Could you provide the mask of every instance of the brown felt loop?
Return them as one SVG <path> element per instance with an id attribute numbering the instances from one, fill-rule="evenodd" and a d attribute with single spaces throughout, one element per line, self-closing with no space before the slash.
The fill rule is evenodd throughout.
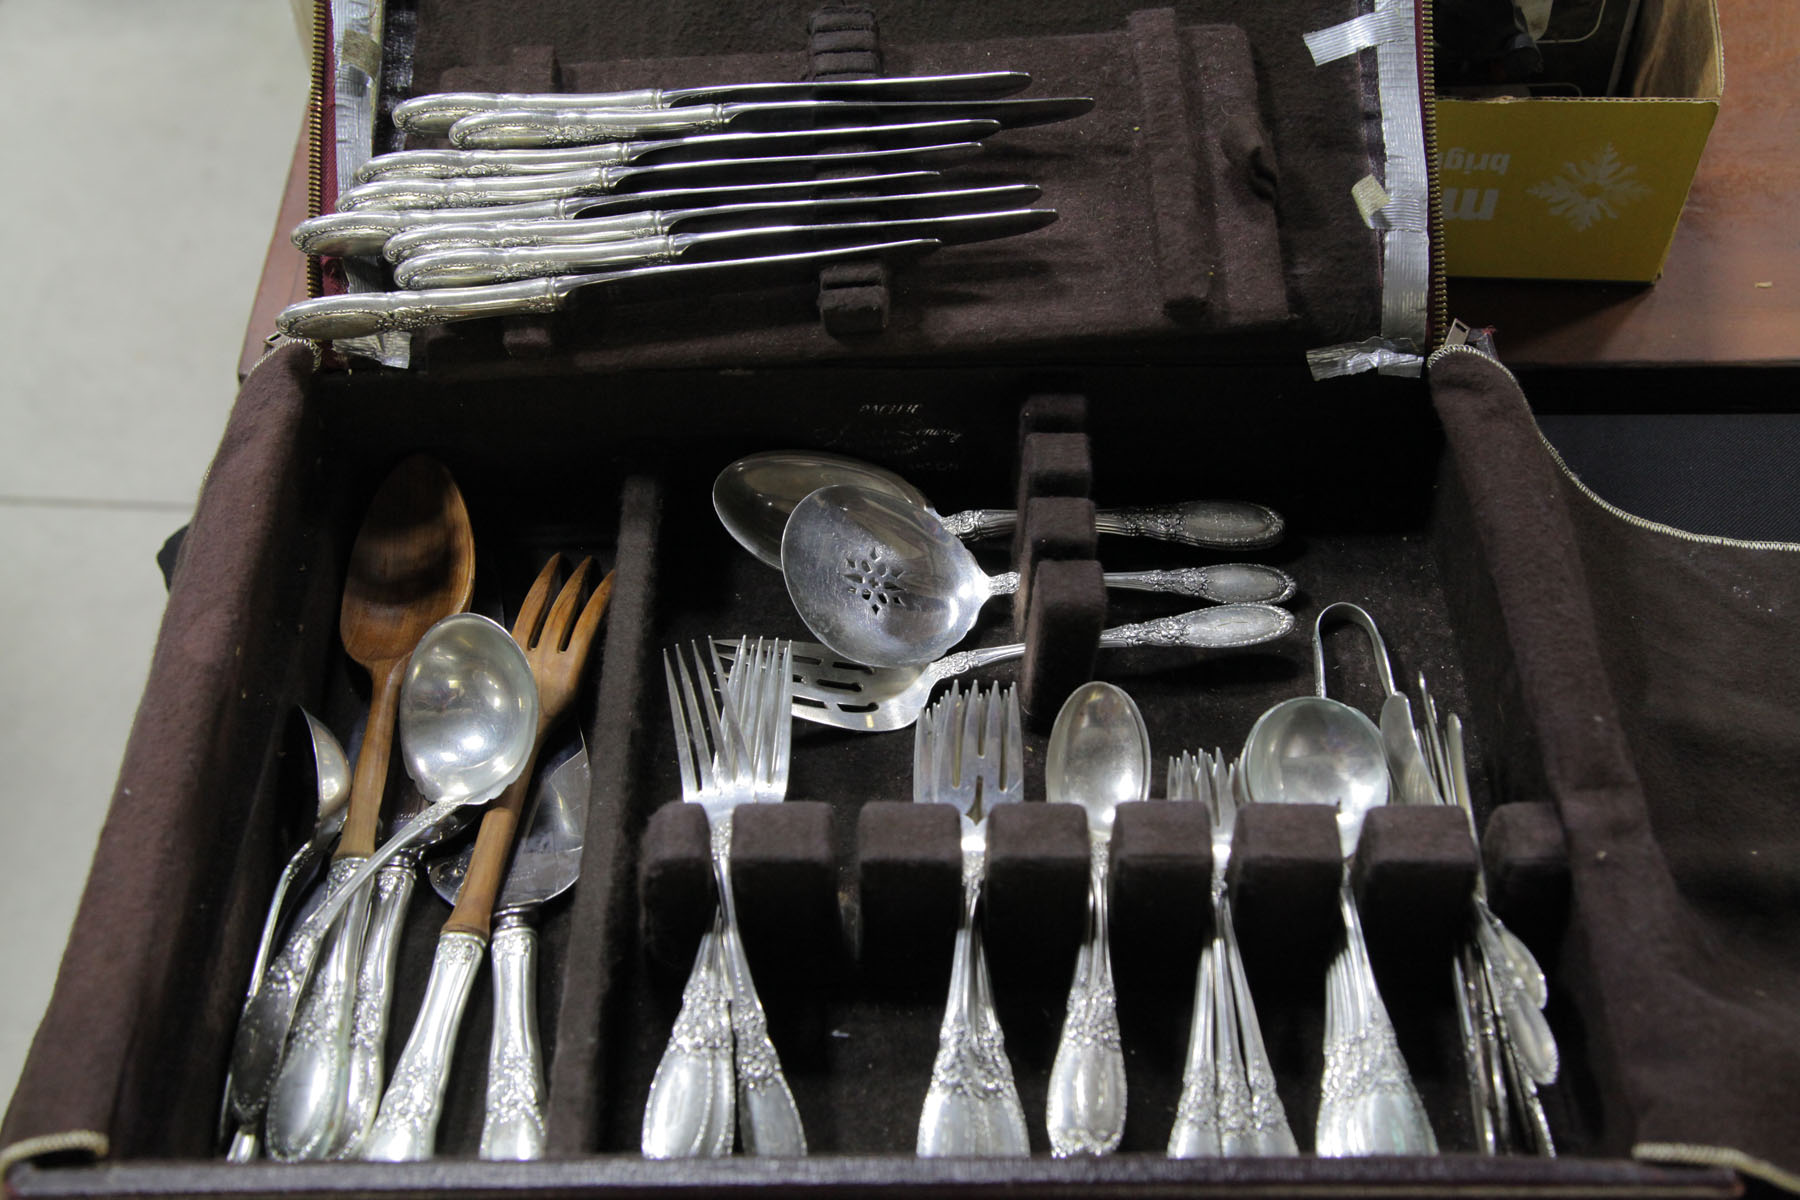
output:
<path id="1" fill-rule="evenodd" d="M 1115 963 L 1126 973 L 1157 976 L 1167 982 L 1193 979 L 1203 938 L 1209 929 L 1212 862 L 1210 813 L 1201 804 L 1154 801 L 1122 803 L 1117 809 L 1110 847 L 1110 929 Z"/>
<path id="2" fill-rule="evenodd" d="M 864 5 L 833 6 L 817 9 L 809 20 L 808 78 L 817 80 L 873 78 L 884 73 L 874 8 Z M 873 261 L 828 268 L 820 276 L 818 308 L 822 328 L 833 337 L 847 337 L 877 333 L 888 328 L 892 297 L 885 264 Z M 865 276 L 852 287 L 841 283 L 844 266 Z"/>
<path id="3" fill-rule="evenodd" d="M 732 814 L 731 878 L 741 936 L 752 961 L 766 965 L 769 978 L 816 979 L 819 969 L 837 960 L 842 941 L 831 806 L 822 802 L 791 800 L 780 803 L 740 805 Z"/>
<path id="4" fill-rule="evenodd" d="M 1236 818 L 1227 877 L 1232 899 L 1234 924 L 1241 944 L 1251 953 L 1251 947 L 1267 948 L 1272 955 L 1291 956 L 1296 965 L 1321 964 L 1336 941 L 1341 925 L 1337 904 L 1342 868 L 1335 810 L 1324 805 L 1251 804 L 1241 807 Z"/>
<path id="5" fill-rule="evenodd" d="M 638 892 L 644 944 L 649 955 L 668 968 L 686 969 L 712 920 L 716 901 L 709 827 L 705 813 L 697 804 L 673 803 L 658 808 L 645 827 L 638 859 Z"/>
<path id="6" fill-rule="evenodd" d="M 1570 865 L 1564 832 L 1553 805 L 1547 802 L 1516 802 L 1498 805 L 1489 817 L 1482 839 L 1482 857 L 1491 908 L 1530 944 L 1547 947 L 1567 925 L 1570 894 Z"/>
<path id="7" fill-rule="evenodd" d="M 1015 507 L 1022 510 L 1031 498 L 1052 496 L 1085 497 L 1091 495 L 1093 470 L 1091 448 L 1087 435 L 1080 432 L 1026 433 L 1022 440 L 1018 488 Z"/>
<path id="8" fill-rule="evenodd" d="M 1017 556 L 1014 569 L 1020 573 L 1021 585 L 1013 603 L 1016 635 L 1023 636 L 1028 620 L 1031 592 L 1039 562 L 1093 559 L 1097 556 L 1097 535 L 1095 525 L 1095 507 L 1090 500 L 1064 497 L 1030 499 L 1024 507 L 1014 543 Z"/>
<path id="9" fill-rule="evenodd" d="M 960 816 L 953 805 L 874 800 L 861 806 L 857 826 L 857 894 L 859 958 L 865 968 L 905 970 L 920 962 L 945 961 L 959 920 L 962 893 L 961 876 Z"/>
<path id="10" fill-rule="evenodd" d="M 1406 945 L 1425 957 L 1447 955 L 1465 933 L 1477 867 L 1475 851 L 1462 810 L 1453 806 L 1387 806 L 1372 809 L 1365 817 L 1352 870 L 1352 885 L 1370 942 Z"/>
<path id="11" fill-rule="evenodd" d="M 1128 33 L 1143 99 L 1140 142 L 1145 152 L 1154 219 L 1151 229 L 1157 267 L 1156 279 L 1165 311 L 1178 320 L 1197 321 L 1205 309 L 1212 284 L 1215 234 L 1210 181 L 1189 107 L 1186 73 L 1186 48 L 1172 7 L 1136 12 L 1128 20 Z"/>
<path id="12" fill-rule="evenodd" d="M 1066 698 L 1075 688 L 1093 677 L 1107 603 L 1100 564 L 1092 560 L 1041 562 L 1035 569 L 1024 635 L 1025 652 L 1019 678 L 1021 708 L 1034 728 L 1047 729 Z"/>
<path id="13" fill-rule="evenodd" d="M 1087 396 L 1076 393 L 1041 393 L 1030 396 L 1020 408 L 1020 437 L 1033 433 L 1071 432 L 1080 433 L 1087 427 L 1088 409 Z"/>
<path id="14" fill-rule="evenodd" d="M 1027 802 L 997 806 L 989 817 L 986 885 L 984 889 L 984 943 L 995 974 L 1043 986 L 1065 986 L 1076 949 L 1084 933 L 1090 856 L 1086 812 L 1076 805 Z"/>

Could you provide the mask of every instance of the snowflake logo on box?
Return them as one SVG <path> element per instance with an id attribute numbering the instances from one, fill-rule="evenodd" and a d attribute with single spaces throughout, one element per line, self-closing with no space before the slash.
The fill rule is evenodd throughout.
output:
<path id="1" fill-rule="evenodd" d="M 1635 178 L 1637 167 L 1621 163 L 1613 145 L 1607 144 L 1597 153 L 1581 163 L 1565 163 L 1561 173 L 1527 188 L 1528 193 L 1546 202 L 1552 214 L 1566 219 L 1575 231 L 1584 231 L 1603 220 L 1616 219 L 1620 209 L 1648 195 L 1652 189 Z"/>

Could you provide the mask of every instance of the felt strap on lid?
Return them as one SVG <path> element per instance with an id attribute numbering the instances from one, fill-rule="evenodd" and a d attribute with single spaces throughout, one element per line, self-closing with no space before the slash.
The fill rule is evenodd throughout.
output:
<path id="1" fill-rule="evenodd" d="M 884 73 L 874 9 L 863 5 L 833 6 L 817 9 L 809 23 L 809 78 L 816 80 L 874 78 Z M 820 272 L 819 304 L 821 319 L 826 331 L 837 337 L 878 332 L 886 327 L 891 299 L 886 265 L 877 259 L 835 265 Z M 869 174 L 865 167 L 855 173 Z"/>

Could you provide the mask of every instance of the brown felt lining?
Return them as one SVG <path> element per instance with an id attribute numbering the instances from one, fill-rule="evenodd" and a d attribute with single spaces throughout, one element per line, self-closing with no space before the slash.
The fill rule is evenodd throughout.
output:
<path id="1" fill-rule="evenodd" d="M 74 1127 L 107 1130 L 124 1162 L 207 1155 L 241 977 L 291 822 L 267 761 L 288 703 L 317 704 L 341 732 L 352 725 L 367 688 L 337 656 L 333 617 L 342 558 L 367 494 L 399 451 L 425 448 L 453 466 L 478 524 L 478 606 L 507 612 L 549 548 L 597 552 L 620 571 L 602 666 L 583 703 L 597 764 L 588 878 L 545 922 L 552 1137 L 562 1154 L 631 1153 L 647 1084 L 672 1017 L 682 969 L 657 967 L 637 945 L 635 862 L 642 823 L 678 792 L 652 654 L 672 640 L 728 629 L 798 633 L 775 574 L 735 552 L 711 519 L 704 486 L 720 463 L 758 446 L 814 442 L 896 465 L 946 508 L 978 505 L 1007 487 L 973 467 L 1006 457 L 1029 383 L 1005 371 L 937 373 L 927 380 L 874 371 L 813 381 L 695 374 L 634 377 L 629 395 L 596 399 L 583 375 L 554 376 L 525 396 L 505 387 L 514 422 L 488 423 L 497 384 L 357 375 L 315 381 L 304 417 L 305 353 L 287 349 L 253 376 L 232 418 L 171 597 L 170 615 L 110 820 L 61 982 L 7 1119 L 5 1141 Z M 1609 573 L 1578 561 L 1577 536 L 1603 544 L 1622 581 L 1670 571 L 1669 551 L 1633 550 L 1643 534 L 1570 518 L 1566 494 L 1515 395 L 1453 359 L 1436 377 L 1452 450 L 1435 485 L 1436 436 L 1422 409 L 1372 380 L 1335 390 L 1330 411 L 1353 440 L 1279 437 L 1317 414 L 1317 390 L 1295 370 L 1248 371 L 1232 385 L 1262 403 L 1193 410 L 1182 371 L 1093 371 L 1085 378 L 1097 497 L 1154 502 L 1197 490 L 1184 468 L 1197 437 L 1216 447 L 1207 492 L 1259 497 L 1289 513 L 1296 536 L 1270 557 L 1304 579 L 1303 619 L 1329 598 L 1357 598 L 1381 619 L 1402 677 L 1424 669 L 1443 703 L 1470 716 L 1479 801 L 1552 798 L 1564 818 L 1575 865 L 1572 922 L 1551 965 L 1566 1081 L 1546 1095 L 1568 1159 L 1627 1153 L 1634 1140 L 1720 1139 L 1774 1157 L 1750 1123 L 1782 1085 L 1778 1033 L 1741 991 L 1773 981 L 1779 925 L 1746 926 L 1741 917 L 1788 886 L 1782 869 L 1743 871 L 1733 893 L 1707 857 L 1758 846 L 1725 838 L 1666 869 L 1634 791 L 1636 742 L 1593 734 L 1593 714 L 1610 711 L 1584 588 Z M 818 1152 L 873 1154 L 870 1179 L 925 1181 L 908 1158 L 916 1107 L 935 1039 L 944 971 L 923 938 L 913 969 L 763 981 L 772 1027 Z M 1239 741 L 1257 711 L 1309 684 L 1303 644 L 1217 662 L 1143 650 L 1107 656 L 1098 670 L 1138 697 L 1158 751 Z M 1309 910 L 1256 895 L 1237 877 L 1250 967 L 1290 1114 L 1307 1145 L 1317 1077 L 1318 985 L 1328 938 L 1307 939 Z M 1127 1150 L 1158 1154 L 1176 1089 L 1192 976 L 1127 949 L 1117 964 L 1133 1085 Z M 792 795 L 828 803 L 847 930 L 853 929 L 858 805 L 905 798 L 911 736 L 868 737 L 797 727 Z M 1032 906 L 1029 881 L 1016 893 L 1041 946 L 995 966 L 1003 1017 L 1029 1112 L 1039 1113 L 1067 976 L 1051 911 L 1061 884 Z M 1433 965 L 1378 955 L 1405 1048 L 1447 1146 L 1467 1145 L 1460 1066 Z M 441 912 L 422 902 L 410 918 L 392 1046 L 403 1039 Z M 1377 697 L 1365 650 L 1349 632 L 1328 637 L 1332 691 L 1372 711 Z M 453 1084 L 442 1135 L 450 1155 L 469 1154 L 479 1127 L 480 1072 Z M 1697 790 L 1724 770 L 1708 734 L 1686 733 L 1675 768 Z M 1706 1072 L 1769 1083 L 1687 1106 L 1698 1046 Z M 1329 819 L 1322 823 L 1314 931 L 1329 931 Z M 1167 546 L 1103 539 L 1122 566 L 1169 558 Z M 459 1053 L 480 1062 L 486 1020 L 479 986 Z M 1653 698 L 1698 667 L 1699 651 L 1654 674 Z M 1779 754 L 1754 770 L 1744 804 L 1777 786 Z M 1649 809 L 1665 837 L 1683 828 L 1681 808 L 1664 798 Z M 1251 864 L 1305 863 L 1279 836 Z M 1378 447 L 1396 467 L 1374 488 L 1360 466 Z M 1354 1164 L 1296 1164 L 1294 1171 L 1349 1182 Z M 846 393 L 866 397 L 862 420 L 836 418 Z M 1729 582 L 1769 597 L 1754 563 Z M 1007 620 L 997 613 L 978 637 L 1005 641 Z M 231 717 L 237 693 L 253 698 L 249 717 Z M 1131 1153 L 1101 1171 L 1134 1173 Z M 1737 836 L 1779 837 L 1767 824 Z M 1169 610 L 1134 598 L 1132 612 Z"/>

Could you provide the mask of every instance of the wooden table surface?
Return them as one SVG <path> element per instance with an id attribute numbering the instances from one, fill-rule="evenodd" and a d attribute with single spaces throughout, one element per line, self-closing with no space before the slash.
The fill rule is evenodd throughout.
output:
<path id="1" fill-rule="evenodd" d="M 1661 280 L 1651 285 L 1451 279 L 1449 314 L 1476 326 L 1493 326 L 1504 361 L 1521 368 L 1615 366 L 1800 365 L 1800 5 L 1791 0 L 1718 0 L 1724 42 L 1725 84 L 1721 109 L 1702 158 Z M 247 330 L 240 375 L 260 357 L 279 308 L 304 295 L 304 259 L 288 242 L 288 231 L 305 215 L 305 146 L 298 149 Z"/>

